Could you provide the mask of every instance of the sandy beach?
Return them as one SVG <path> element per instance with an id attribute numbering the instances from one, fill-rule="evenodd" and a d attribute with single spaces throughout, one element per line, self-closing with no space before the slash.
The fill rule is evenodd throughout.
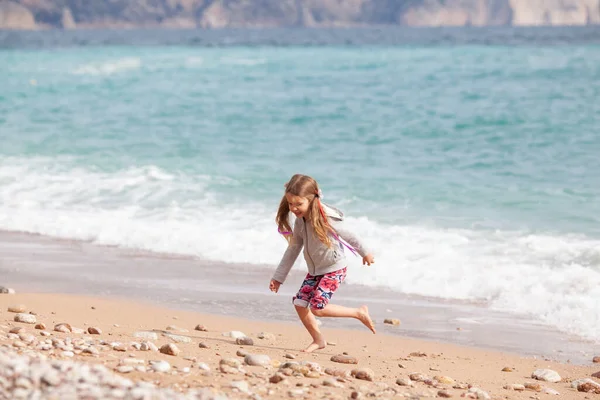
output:
<path id="1" fill-rule="evenodd" d="M 169 309 L 123 299 L 112 299 L 56 294 L 17 293 L 0 295 L 0 343 L 3 351 L 10 350 L 25 354 L 34 351 L 52 359 L 101 364 L 130 380 L 150 382 L 156 386 L 184 393 L 193 389 L 208 388 L 216 394 L 224 394 L 232 398 L 374 398 L 397 397 L 420 398 L 453 397 L 508 399 L 548 398 L 573 399 L 594 398 L 595 394 L 578 392 L 570 382 L 589 377 L 600 370 L 599 364 L 576 365 L 428 341 L 403 338 L 385 334 L 374 335 L 365 330 L 323 329 L 332 345 L 313 354 L 305 354 L 300 351 L 307 343 L 307 334 L 299 324 L 266 322 Z M 552 383 L 532 378 L 532 372 L 547 368 L 559 374 L 561 381 Z M 250 339 L 245 346 L 240 340 L 223 335 L 237 330 Z M 165 373 L 152 370 L 154 362 L 163 360 L 171 366 Z M 35 316 L 35 323 L 15 322 L 15 316 L 24 314 Z M 258 367 L 247 365 L 246 353 L 266 356 L 257 358 Z M 347 355 L 354 364 L 345 364 L 331 361 L 337 355 Z M 54 328 L 61 324 L 68 324 L 73 331 L 59 332 Z M 166 351 L 169 344 L 174 345 L 176 355 L 164 354 L 156 348 Z M 367 380 L 356 378 L 356 370 L 361 370 Z M 521 391 L 506 388 L 523 389 L 524 385 L 531 388 Z M 143 342 L 151 342 L 149 351 Z"/>

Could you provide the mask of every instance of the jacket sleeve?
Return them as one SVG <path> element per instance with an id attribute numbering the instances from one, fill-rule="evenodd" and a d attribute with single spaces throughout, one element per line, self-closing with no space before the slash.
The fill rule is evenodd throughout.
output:
<path id="1" fill-rule="evenodd" d="M 364 244 L 364 242 L 348 228 L 346 222 L 330 218 L 329 221 L 330 225 L 335 229 L 340 238 L 347 242 L 351 246 L 363 257 L 364 257 L 371 252 Z"/>
<path id="2" fill-rule="evenodd" d="M 273 275 L 272 279 L 283 284 L 303 247 L 303 236 L 301 227 L 299 221 L 294 222 L 293 236 L 276 270 Z"/>

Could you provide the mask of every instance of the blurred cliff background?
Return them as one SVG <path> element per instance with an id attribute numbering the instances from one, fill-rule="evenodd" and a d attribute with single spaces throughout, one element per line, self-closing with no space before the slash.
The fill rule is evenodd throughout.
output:
<path id="1" fill-rule="evenodd" d="M 344 27 L 397 25 L 402 26 L 571 26 L 594 25 L 600 23 L 600 0 L 92 0 L 0 0 L 0 29 L 32 30 L 49 29 L 129 28 L 150 27 L 182 28 L 301 27 Z"/>

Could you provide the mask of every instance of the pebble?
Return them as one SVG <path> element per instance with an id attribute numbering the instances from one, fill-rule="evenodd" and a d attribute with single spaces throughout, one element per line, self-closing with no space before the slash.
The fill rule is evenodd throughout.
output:
<path id="1" fill-rule="evenodd" d="M 504 389 L 518 391 L 523 391 L 526 389 L 524 385 L 520 384 L 509 384 L 511 385 L 506 385 L 505 384 Z"/>
<path id="2" fill-rule="evenodd" d="M 134 332 L 133 335 L 134 337 L 149 340 L 158 340 L 158 336 L 157 333 L 149 331 L 136 331 L 138 332 Z"/>
<path id="3" fill-rule="evenodd" d="M 160 360 L 162 361 L 155 361 L 150 363 L 150 366 L 153 371 L 158 372 L 166 372 L 170 370 L 171 368 L 170 364 L 168 362 L 164 361 Z"/>
<path id="4" fill-rule="evenodd" d="M 46 325 L 43 323 L 40 323 L 36 324 L 34 328 L 40 330 L 44 330 L 46 329 Z"/>
<path id="5" fill-rule="evenodd" d="M 250 353 L 243 349 L 238 349 L 236 353 L 237 356 L 242 357 L 246 357 L 249 353 L 250 355 Z"/>
<path id="6" fill-rule="evenodd" d="M 181 352 L 175 344 L 170 343 L 164 345 L 160 347 L 160 351 L 161 353 L 173 356 L 176 356 Z"/>
<path id="7" fill-rule="evenodd" d="M 394 325 L 395 326 L 400 325 L 400 323 L 401 323 L 399 319 L 390 318 L 386 318 L 385 320 L 384 318 L 384 324 Z"/>
<path id="8" fill-rule="evenodd" d="M 542 389 L 542 385 L 536 382 L 526 382 L 524 385 L 525 389 L 527 389 L 533 391 L 540 392 Z"/>
<path id="9" fill-rule="evenodd" d="M 544 393 L 552 395 L 559 395 L 561 394 L 557 391 L 551 388 L 545 388 L 544 391 Z"/>
<path id="10" fill-rule="evenodd" d="M 134 371 L 134 366 L 122 365 L 115 368 L 116 371 L 122 373 L 128 373 Z"/>
<path id="11" fill-rule="evenodd" d="M 491 396 L 486 392 L 481 389 L 474 387 L 473 387 L 469 389 L 469 392 L 475 394 L 477 397 L 477 399 L 484 400 L 492 399 L 491 398 Z"/>
<path id="12" fill-rule="evenodd" d="M 23 313 L 19 313 L 15 315 L 14 320 L 16 322 L 18 322 L 30 324 L 34 324 L 37 322 L 36 319 L 35 315 Z"/>
<path id="13" fill-rule="evenodd" d="M 175 325 L 170 325 L 166 327 L 166 330 L 176 331 L 177 332 L 184 333 L 189 332 L 187 329 L 179 327 Z"/>
<path id="14" fill-rule="evenodd" d="M 330 358 L 331 361 L 344 364 L 358 364 L 358 359 L 354 357 L 347 355 L 335 355 Z"/>
<path id="15" fill-rule="evenodd" d="M 437 381 L 442 384 L 453 385 L 455 384 L 455 380 L 453 378 L 446 376 L 435 376 L 433 379 Z"/>
<path id="16" fill-rule="evenodd" d="M 296 357 L 296 356 L 290 353 L 286 353 L 284 356 L 285 358 L 290 359 L 295 359 Z"/>
<path id="17" fill-rule="evenodd" d="M 502 370 L 502 372 L 513 372 L 513 369 L 510 367 L 504 367 Z"/>
<path id="18" fill-rule="evenodd" d="M 427 376 L 420 373 L 413 373 L 409 375 L 409 376 L 412 381 L 421 382 L 425 382 L 423 381 L 430 379 Z"/>
<path id="19" fill-rule="evenodd" d="M 427 357 L 427 354 L 423 352 L 411 352 L 409 355 L 409 356 L 414 357 Z"/>
<path id="20" fill-rule="evenodd" d="M 351 372 L 351 376 L 357 379 L 371 381 L 373 381 L 375 375 L 374 371 L 368 368 L 361 368 L 357 369 L 353 369 Z"/>
<path id="21" fill-rule="evenodd" d="M 351 377 L 351 371 L 334 368 L 326 368 L 324 371 L 325 374 L 330 375 L 336 377 L 347 378 Z"/>
<path id="22" fill-rule="evenodd" d="M 247 381 L 242 381 L 233 381 L 230 383 L 230 387 L 237 389 L 243 393 L 249 393 L 249 385 Z"/>
<path id="23" fill-rule="evenodd" d="M 275 373 L 274 375 L 269 378 L 269 382 L 275 384 L 279 383 L 285 380 L 286 379 L 285 375 L 284 375 L 280 373 Z"/>
<path id="24" fill-rule="evenodd" d="M 60 332 L 63 333 L 70 333 L 72 332 L 72 328 L 70 324 L 64 323 L 59 323 L 54 326 L 54 331 Z"/>
<path id="25" fill-rule="evenodd" d="M 206 326 L 199 324 L 195 327 L 195 330 L 200 331 L 207 332 L 208 330 Z"/>
<path id="26" fill-rule="evenodd" d="M 210 371 L 210 367 L 205 363 L 203 362 L 199 362 L 197 366 L 198 368 L 204 371 Z"/>
<path id="27" fill-rule="evenodd" d="M 584 392 L 591 393 L 600 394 L 600 387 L 597 383 L 585 382 L 583 383 L 578 384 L 577 389 L 580 392 Z"/>
<path id="28" fill-rule="evenodd" d="M 208 349 L 210 349 L 210 346 L 207 344 L 203 342 L 200 342 L 199 344 L 199 348 Z"/>
<path id="29" fill-rule="evenodd" d="M 399 377 L 401 378 L 397 378 L 396 383 L 397 385 L 401 386 L 414 387 L 414 384 L 412 380 L 408 378 L 404 377 Z"/>
<path id="30" fill-rule="evenodd" d="M 562 378 L 560 376 L 557 372 L 549 369 L 537 369 L 532 373 L 531 377 L 538 380 L 550 382 L 554 383 L 559 382 L 560 382 Z"/>
<path id="31" fill-rule="evenodd" d="M 451 398 L 452 396 L 448 391 L 444 390 L 440 390 L 437 392 L 437 396 L 441 398 Z"/>
<path id="32" fill-rule="evenodd" d="M 247 365 L 256 366 L 269 367 L 271 364 L 271 359 L 268 355 L 254 354 L 249 354 L 245 356 L 244 361 Z"/>
<path id="33" fill-rule="evenodd" d="M 20 333 L 25 331 L 25 328 L 21 326 L 17 326 L 12 328 L 9 330 L 9 333 L 16 334 Z"/>
<path id="34" fill-rule="evenodd" d="M 265 332 L 261 332 L 256 336 L 260 339 L 269 340 L 273 340 L 275 339 L 275 335 L 271 333 Z"/>
<path id="35" fill-rule="evenodd" d="M 177 343 L 191 343 L 192 341 L 191 337 L 178 335 L 173 334 L 165 333 L 162 335 L 169 338 L 172 340 Z"/>
<path id="36" fill-rule="evenodd" d="M 14 289 L 1 286 L 0 287 L 0 294 L 15 294 L 15 290 Z"/>
<path id="37" fill-rule="evenodd" d="M 88 327 L 87 331 L 88 331 L 89 334 L 93 334 L 97 335 L 102 334 L 102 332 L 100 328 L 94 327 Z"/>
<path id="38" fill-rule="evenodd" d="M 21 304 L 17 304 L 19 305 L 13 305 L 8 307 L 7 311 L 9 312 L 16 313 L 22 313 L 26 312 L 26 306 Z"/>
<path id="39" fill-rule="evenodd" d="M 600 378 L 600 371 L 597 372 L 592 374 L 591 376 L 596 378 Z"/>
<path id="40" fill-rule="evenodd" d="M 322 385 L 325 386 L 331 387 L 342 388 L 345 386 L 336 380 L 331 378 L 327 378 L 323 380 Z"/>
<path id="41" fill-rule="evenodd" d="M 221 336 L 230 337 L 234 339 L 245 337 L 247 336 L 242 332 L 240 331 L 231 331 L 229 332 L 224 332 Z"/>
<path id="42" fill-rule="evenodd" d="M 240 337 L 236 338 L 236 344 L 241 345 L 251 346 L 254 344 L 252 338 L 248 337 Z"/>
<path id="43" fill-rule="evenodd" d="M 143 351 L 158 351 L 158 348 L 154 343 L 146 341 L 147 342 L 142 342 L 140 345 L 140 350 Z"/>
<path id="44" fill-rule="evenodd" d="M 595 356 L 594 358 L 593 356 L 592 362 L 595 363 L 600 363 L 600 356 Z"/>

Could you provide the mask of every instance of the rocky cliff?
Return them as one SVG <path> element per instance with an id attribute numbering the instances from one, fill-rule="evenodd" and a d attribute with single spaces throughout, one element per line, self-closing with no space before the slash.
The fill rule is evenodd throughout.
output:
<path id="1" fill-rule="evenodd" d="M 506 25 L 524 26 L 600 24 L 600 0 L 0 0 L 0 29 L 17 29 L 131 27 L 194 27 L 213 28 L 236 27 L 315 27 L 381 25 L 431 26 L 471 26 Z"/>

